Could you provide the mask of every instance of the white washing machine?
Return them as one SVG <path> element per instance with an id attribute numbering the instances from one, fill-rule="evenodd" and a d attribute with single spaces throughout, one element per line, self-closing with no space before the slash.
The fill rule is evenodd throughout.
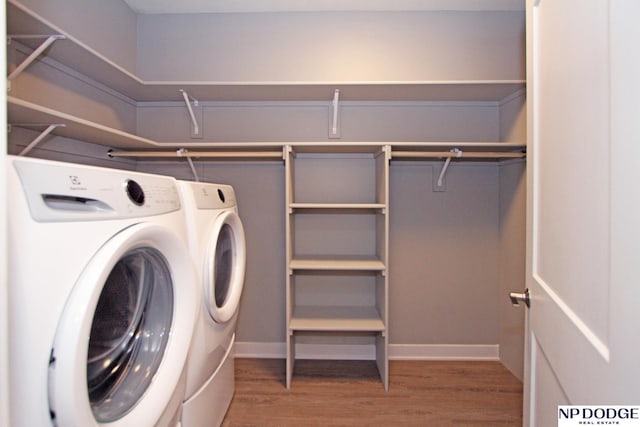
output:
<path id="1" fill-rule="evenodd" d="M 9 156 L 7 167 L 8 178 L 9 302 L 11 422 L 12 427 L 75 426 L 174 426 L 179 424 L 186 382 L 185 364 L 196 320 L 197 294 L 195 268 L 187 251 L 185 226 L 176 180 L 168 177 Z"/>
<path id="2" fill-rule="evenodd" d="M 198 317 L 187 363 L 187 384 L 182 419 L 184 427 L 208 427 L 221 425 L 235 390 L 234 359 L 233 348 L 240 298 L 243 290 L 246 261 L 246 253 L 244 229 L 238 213 L 234 190 L 231 186 L 196 182 L 178 181 L 183 198 L 190 249 L 198 272 L 201 298 Z"/>

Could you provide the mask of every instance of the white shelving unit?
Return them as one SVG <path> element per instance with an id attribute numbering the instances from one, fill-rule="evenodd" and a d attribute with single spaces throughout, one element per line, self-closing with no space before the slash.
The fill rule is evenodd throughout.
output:
<path id="1" fill-rule="evenodd" d="M 309 339 L 313 333 L 362 333 L 371 335 L 371 343 L 375 348 L 376 360 L 384 388 L 388 390 L 388 276 L 387 272 L 388 246 L 388 199 L 390 146 L 317 145 L 313 147 L 305 146 L 288 146 L 285 160 L 286 178 L 287 281 L 286 285 L 287 327 L 287 363 L 286 386 L 291 386 L 296 356 L 297 337 L 302 333 Z"/>

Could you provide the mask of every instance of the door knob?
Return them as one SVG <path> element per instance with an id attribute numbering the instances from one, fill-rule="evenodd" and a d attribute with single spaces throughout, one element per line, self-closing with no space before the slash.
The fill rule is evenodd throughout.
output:
<path id="1" fill-rule="evenodd" d="M 520 303 L 524 303 L 527 307 L 530 307 L 530 294 L 528 289 L 525 289 L 524 293 L 511 292 L 509 296 L 511 301 L 512 305 L 516 307 L 520 306 Z"/>

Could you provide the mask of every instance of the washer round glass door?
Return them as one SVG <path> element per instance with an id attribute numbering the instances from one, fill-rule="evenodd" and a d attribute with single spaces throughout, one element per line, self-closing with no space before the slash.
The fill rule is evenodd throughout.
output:
<path id="1" fill-rule="evenodd" d="M 137 224 L 119 233 L 106 243 L 92 259 L 76 283 L 64 310 L 57 329 L 49 375 L 49 396 L 51 411 L 58 425 L 156 425 L 177 389 L 184 365 L 195 320 L 194 313 L 197 302 L 194 271 L 183 242 L 169 230 L 158 225 Z"/>
<path id="2" fill-rule="evenodd" d="M 108 277 L 98 301 L 94 314 L 89 341 L 87 367 L 87 381 L 90 403 L 96 420 L 104 423 L 116 420 L 131 409 L 144 394 L 160 364 L 170 335 L 171 322 L 173 315 L 173 286 L 167 262 L 160 252 L 150 247 L 141 247 L 129 251 L 117 262 Z"/>
<path id="3" fill-rule="evenodd" d="M 246 253 L 244 229 L 239 216 L 235 211 L 229 210 L 216 217 L 211 228 L 210 238 L 208 249 L 205 254 L 205 262 L 203 280 L 205 303 L 212 318 L 219 323 L 226 323 L 233 317 L 237 310 L 243 289 L 246 263 Z"/>

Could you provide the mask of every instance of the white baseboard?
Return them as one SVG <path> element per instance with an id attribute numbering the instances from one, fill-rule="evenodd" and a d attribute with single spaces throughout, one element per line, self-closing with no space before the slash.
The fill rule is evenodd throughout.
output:
<path id="1" fill-rule="evenodd" d="M 482 361 L 499 361 L 499 345 L 419 345 L 393 344 L 389 346 L 389 360 L 459 360 Z"/>
<path id="2" fill-rule="evenodd" d="M 499 361 L 499 345 L 421 345 L 389 344 L 389 360 L 451 360 Z M 371 345 L 335 345 L 313 344 L 298 344 L 297 351 L 297 357 L 301 359 L 329 359 L 352 360 L 375 360 L 375 348 Z M 286 343 L 239 342 L 235 342 L 235 358 L 286 358 Z"/>
<path id="3" fill-rule="evenodd" d="M 234 345 L 234 350 L 235 358 L 273 358 L 280 359 L 286 358 L 286 343 L 274 342 L 240 342 L 236 341 Z"/>

